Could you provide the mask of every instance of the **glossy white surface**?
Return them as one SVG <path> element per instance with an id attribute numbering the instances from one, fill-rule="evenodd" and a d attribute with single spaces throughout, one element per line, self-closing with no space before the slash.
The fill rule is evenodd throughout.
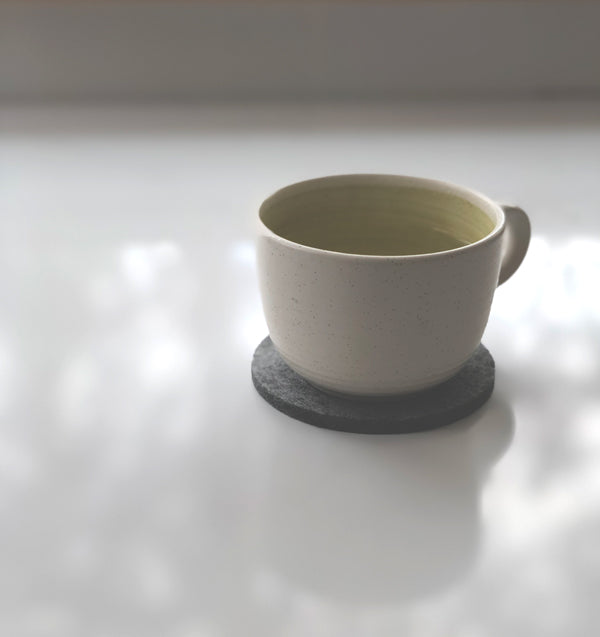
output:
<path id="1" fill-rule="evenodd" d="M 417 636 L 516 637 L 591 636 L 600 626 L 600 214 L 600 107 L 591 104 L 275 109 L 2 109 L 0 181 L 0 380 L 0 634 L 15 637 Z M 497 291 L 484 341 L 497 361 L 497 386 L 491 402 L 471 418 L 431 434 L 375 438 L 322 431 L 290 420 L 264 403 L 252 388 L 248 369 L 253 349 L 266 332 L 258 295 L 252 239 L 257 205 L 273 190 L 292 181 L 335 172 L 394 172 L 446 179 L 522 205 L 531 217 L 534 233 L 529 255 L 516 275 Z"/>

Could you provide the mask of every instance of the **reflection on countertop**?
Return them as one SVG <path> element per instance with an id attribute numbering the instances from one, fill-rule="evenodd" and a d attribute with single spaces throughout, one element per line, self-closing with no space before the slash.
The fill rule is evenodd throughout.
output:
<path id="1" fill-rule="evenodd" d="M 347 110 L 332 106 L 277 112 L 276 127 L 254 126 L 248 111 L 158 108 L 151 113 L 95 109 L 3 110 L 0 150 L 0 476 L 0 634 L 15 637 L 383 637 L 394 635 L 422 637 L 590 637 L 600 624 L 598 563 L 600 528 L 600 250 L 599 234 L 600 116 L 590 105 L 506 105 L 502 106 L 386 107 Z M 266 333 L 257 287 L 253 247 L 253 216 L 261 199 L 283 184 L 316 175 L 344 172 L 392 172 L 444 178 L 523 205 L 535 230 L 530 252 L 519 272 L 497 291 L 484 341 L 497 362 L 496 389 L 491 401 L 469 419 L 428 434 L 371 438 L 324 431 L 298 423 L 271 409 L 254 391 L 248 370 L 253 349 Z"/>
<path id="2" fill-rule="evenodd" d="M 456 424 L 428 434 L 374 437 L 330 433 L 306 434 L 296 422 L 276 432 L 270 441 L 264 483 L 264 501 L 259 513 L 260 542 L 266 570 L 292 590 L 355 607 L 388 606 L 438 593 L 465 575 L 478 554 L 481 538 L 480 495 L 489 470 L 510 443 L 514 426 L 512 411 L 508 403 L 495 397 L 475 414 Z"/>

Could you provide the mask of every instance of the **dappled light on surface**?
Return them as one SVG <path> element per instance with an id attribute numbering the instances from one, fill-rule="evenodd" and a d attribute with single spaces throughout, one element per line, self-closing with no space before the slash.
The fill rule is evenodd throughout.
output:
<path id="1" fill-rule="evenodd" d="M 150 291 L 160 270 L 176 264 L 180 257 L 180 252 L 177 246 L 171 243 L 163 242 L 151 245 L 135 244 L 128 246 L 122 251 L 121 258 L 122 269 L 127 281 L 137 290 L 145 293 Z"/>
<path id="2" fill-rule="evenodd" d="M 600 238 L 597 177 L 600 173 L 600 128 L 595 114 L 574 131 L 565 123 L 532 133 L 526 125 L 485 126 L 485 108 L 474 131 L 460 107 L 461 130 L 445 124 L 445 109 L 438 112 L 434 128 L 423 125 L 420 105 L 414 112 L 389 110 L 386 128 L 371 111 L 346 113 L 332 132 L 322 122 L 338 122 L 338 107 L 297 118 L 286 128 L 286 111 L 280 111 L 278 129 L 244 129 L 244 112 L 221 116 L 244 135 L 205 125 L 202 107 L 189 110 L 184 127 L 177 112 L 166 110 L 160 135 L 141 126 L 135 135 L 119 135 L 82 110 L 77 117 L 96 127 L 94 135 L 57 127 L 50 114 L 43 137 L 33 128 L 8 139 L 10 178 L 3 182 L 0 344 L 0 635 L 8 637 L 321 637 L 591 637 L 600 622 L 598 595 L 600 512 Z M 497 291 L 483 341 L 496 360 L 496 386 L 491 401 L 466 420 L 427 434 L 376 437 L 339 434 L 304 425 L 276 412 L 255 393 L 250 376 L 251 352 L 267 333 L 256 278 L 253 237 L 256 203 L 284 184 L 322 174 L 363 171 L 417 174 L 456 181 L 499 198 L 514 195 L 531 216 L 534 232 L 530 253 L 517 273 Z M 517 123 L 518 107 L 506 105 Z"/>
<path id="3" fill-rule="evenodd" d="M 523 318 L 540 316 L 551 326 L 573 327 L 586 320 L 600 322 L 600 294 L 594 293 L 600 279 L 600 239 L 585 237 L 550 238 L 541 236 L 533 236 L 524 266 L 510 283 L 510 294 L 501 288 L 495 299 L 494 310 L 496 315 L 506 320 L 518 320 Z"/>

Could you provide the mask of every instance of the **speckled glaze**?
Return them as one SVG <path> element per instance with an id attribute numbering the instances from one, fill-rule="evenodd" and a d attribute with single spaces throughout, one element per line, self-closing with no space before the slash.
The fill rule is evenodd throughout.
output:
<path id="1" fill-rule="evenodd" d="M 332 183 L 339 185 L 390 183 L 450 192 L 473 203 L 494 221 L 493 231 L 479 241 L 449 251 L 405 256 L 381 256 L 335 252 L 302 245 L 275 235 L 260 219 L 257 252 L 259 279 L 264 311 L 272 342 L 289 366 L 314 385 L 326 390 L 354 396 L 385 397 L 424 389 L 446 380 L 458 371 L 480 343 L 488 318 L 495 288 L 515 271 L 525 255 L 529 239 L 529 223 L 524 212 L 515 207 L 504 207 L 471 190 L 434 180 L 388 175 L 344 175 L 301 182 L 276 193 L 294 193 Z"/>

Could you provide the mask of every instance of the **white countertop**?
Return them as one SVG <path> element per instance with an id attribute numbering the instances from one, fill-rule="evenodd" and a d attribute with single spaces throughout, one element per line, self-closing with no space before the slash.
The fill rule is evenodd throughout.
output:
<path id="1" fill-rule="evenodd" d="M 12 637 L 384 637 L 402 635 L 421 637 L 592 637 L 600 623 L 600 104 L 423 105 L 372 107 L 3 108 L 0 112 L 0 284 L 0 634 Z M 527 209 L 535 232 L 529 254 L 519 272 L 497 292 L 484 340 L 497 362 L 496 388 L 491 401 L 471 418 L 426 434 L 374 437 L 326 432 L 284 417 L 265 403 L 252 388 L 249 367 L 253 349 L 266 333 L 256 281 L 253 247 L 254 218 L 260 201 L 277 187 L 305 178 L 343 172 L 407 173 L 452 180 Z"/>

